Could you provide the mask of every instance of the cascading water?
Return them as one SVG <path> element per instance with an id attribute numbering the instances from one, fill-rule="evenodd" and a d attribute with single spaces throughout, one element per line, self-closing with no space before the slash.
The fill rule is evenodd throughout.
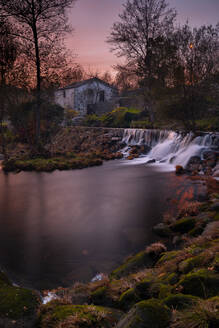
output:
<path id="1" fill-rule="evenodd" d="M 202 135 L 196 136 L 191 132 L 186 134 L 174 132 L 175 131 L 159 130 L 128 129 L 125 128 L 122 142 L 127 145 L 124 150 L 124 154 L 128 154 L 128 147 L 133 146 L 147 146 L 151 148 L 147 155 L 141 155 L 141 157 L 129 163 L 146 163 L 151 160 L 155 160 L 158 164 L 159 163 L 171 164 L 172 167 L 178 165 L 185 167 L 189 161 L 191 157 L 195 156 L 199 156 L 202 158 L 203 154 L 206 150 L 215 149 L 215 150 L 219 148 L 219 133 L 207 133 Z"/>

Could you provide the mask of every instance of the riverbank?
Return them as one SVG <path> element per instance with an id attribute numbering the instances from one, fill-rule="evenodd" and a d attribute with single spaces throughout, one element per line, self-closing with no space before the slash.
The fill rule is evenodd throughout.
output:
<path id="1" fill-rule="evenodd" d="M 205 326 L 216 328 L 219 322 L 218 314 L 219 302 L 218 294 L 219 288 L 219 261 L 218 257 L 219 247 L 219 182 L 211 178 L 205 178 L 208 193 L 205 202 L 193 202 L 182 207 L 180 212 L 175 216 L 165 215 L 162 222 L 154 227 L 154 232 L 159 236 L 160 241 L 152 244 L 133 256 L 126 259 L 122 265 L 117 268 L 109 275 L 100 275 L 97 280 L 87 284 L 77 283 L 71 288 L 60 288 L 51 292 L 56 294 L 57 299 L 43 306 L 36 293 L 34 293 L 11 285 L 5 276 L 1 275 L 3 283 L 0 287 L 0 292 L 4 296 L 0 305 L 0 316 L 3 323 L 7 322 L 7 327 L 33 327 L 33 323 L 36 319 L 38 327 L 72 327 L 76 328 L 105 327 L 129 328 L 144 327 L 183 328 L 188 326 L 201 328 Z M 10 298 L 14 291 L 18 298 Z M 23 292 L 29 294 L 24 296 Z"/>
<path id="2" fill-rule="evenodd" d="M 120 151 L 121 147 L 120 142 L 122 139 L 123 130 L 119 129 L 89 128 L 91 129 L 76 127 L 71 128 L 64 128 L 55 136 L 50 144 L 47 144 L 41 152 L 33 151 L 30 146 L 22 144 L 17 144 L 10 147 L 9 146 L 8 153 L 9 160 L 3 162 L 3 170 L 6 172 L 32 171 L 43 172 L 51 172 L 55 170 L 61 170 L 80 169 L 95 166 L 102 165 L 104 160 L 110 160 L 119 159 L 123 157 Z"/>
<path id="3" fill-rule="evenodd" d="M 215 132 L 211 133 L 200 132 L 197 136 L 192 133 L 185 133 L 163 130 L 151 130 L 137 129 L 69 127 L 61 129 L 51 142 L 38 152 L 26 144 L 14 144 L 8 147 L 8 160 L 3 162 L 3 170 L 6 172 L 16 171 L 14 172 L 26 171 L 51 172 L 57 169 L 61 170 L 78 169 L 102 164 L 104 160 L 120 159 L 124 156 L 127 160 L 133 160 L 140 159 L 141 163 L 148 164 L 166 164 L 172 167 L 173 171 L 177 166 L 177 173 L 185 173 L 191 175 L 203 175 L 219 177 L 219 134 Z"/>

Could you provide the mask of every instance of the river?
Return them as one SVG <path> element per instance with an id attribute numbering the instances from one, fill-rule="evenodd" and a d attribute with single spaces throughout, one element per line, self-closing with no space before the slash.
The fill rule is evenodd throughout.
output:
<path id="1" fill-rule="evenodd" d="M 13 281 L 20 284 L 38 289 L 44 289 L 70 285 L 77 281 L 88 281 L 98 273 L 103 272 L 108 273 L 121 263 L 125 257 L 143 248 L 155 240 L 152 230 L 153 225 L 161 221 L 163 212 L 171 205 L 171 201 L 179 197 L 191 182 L 182 177 L 176 177 L 174 173 L 168 172 L 160 172 L 156 167 L 143 165 L 123 165 L 124 160 L 105 162 L 103 166 L 71 171 L 57 171 L 50 173 L 22 172 L 18 174 L 0 174 L 0 266 L 6 270 Z"/>

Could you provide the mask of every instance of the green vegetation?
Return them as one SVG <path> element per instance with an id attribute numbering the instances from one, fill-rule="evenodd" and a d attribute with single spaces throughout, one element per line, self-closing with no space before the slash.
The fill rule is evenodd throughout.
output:
<path id="1" fill-rule="evenodd" d="M 159 301 L 155 299 L 149 299 L 151 300 L 142 301 L 136 304 L 119 323 L 117 327 L 120 328 L 152 328 L 150 327 L 157 328 L 165 328 L 169 327 L 171 316 L 171 312 L 166 305 Z"/>
<path id="2" fill-rule="evenodd" d="M 196 221 L 195 220 L 193 217 L 186 217 L 179 220 L 178 220 L 172 224 L 170 228 L 175 232 L 179 232 L 183 233 L 188 232 L 194 228 L 195 226 Z"/>
<path id="3" fill-rule="evenodd" d="M 92 305 L 65 305 L 54 302 L 44 307 L 41 313 L 39 322 L 41 328 L 56 327 L 61 327 L 58 322 L 62 322 L 62 327 L 68 327 L 91 328 L 89 327 L 98 328 L 111 328 L 113 324 L 117 322 L 123 313 L 120 311 L 108 308 L 94 306 Z"/>
<path id="4" fill-rule="evenodd" d="M 172 294 L 164 299 L 163 302 L 170 308 L 176 309 L 179 310 L 185 309 L 190 307 L 194 304 L 198 302 L 199 298 L 191 295 L 186 295 L 182 294 L 178 293 L 180 294 Z"/>
<path id="5" fill-rule="evenodd" d="M 150 266 L 152 263 L 150 256 L 145 252 L 147 251 L 142 251 L 126 260 L 123 264 L 112 272 L 111 275 L 112 278 L 120 278 L 127 275 L 131 272 L 136 271 L 143 268 Z"/>
<path id="6" fill-rule="evenodd" d="M 41 158 L 26 160 L 9 160 L 3 162 L 3 167 L 5 172 L 16 171 L 38 171 L 51 172 L 57 169 L 60 170 L 81 169 L 87 167 L 99 165 L 102 165 L 102 160 L 99 158 L 89 158 L 83 157 L 77 156 L 79 157 L 67 158 L 61 157 L 57 157 L 49 159 Z"/>
<path id="7" fill-rule="evenodd" d="M 182 287 L 182 292 L 185 294 L 189 294 L 203 298 L 207 298 L 212 297 L 218 295 L 219 285 L 219 275 L 206 269 L 201 269 L 196 272 L 192 272 L 182 277 L 182 278 L 177 285 Z"/>
<path id="8" fill-rule="evenodd" d="M 117 128 L 126 128 L 133 127 L 131 123 L 138 120 L 142 120 L 142 116 L 146 114 L 145 113 L 137 109 L 132 108 L 120 107 L 121 108 L 116 108 L 116 109 L 109 113 L 104 114 L 101 116 L 95 115 L 97 114 L 87 115 L 83 123 L 87 126 L 108 127 Z"/>
<path id="9" fill-rule="evenodd" d="M 36 317 L 36 313 L 39 306 L 39 299 L 35 292 L 28 289 L 16 287 L 12 286 L 12 285 L 7 277 L 4 273 L 0 272 L 0 319 L 21 319 L 25 317 L 31 318 L 31 320 Z"/>

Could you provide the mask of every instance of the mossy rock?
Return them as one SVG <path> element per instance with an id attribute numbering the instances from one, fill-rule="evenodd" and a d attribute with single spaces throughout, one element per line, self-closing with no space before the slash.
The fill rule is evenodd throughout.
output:
<path id="1" fill-rule="evenodd" d="M 116 305 L 112 298 L 109 295 L 109 293 L 107 293 L 107 287 L 105 286 L 103 286 L 96 289 L 96 290 L 91 293 L 90 297 L 91 303 L 95 305 L 110 306 L 110 307 Z"/>
<path id="2" fill-rule="evenodd" d="M 97 328 L 110 328 L 117 323 L 123 314 L 123 312 L 114 309 L 97 306 L 89 305 L 62 305 L 54 302 L 42 307 L 40 316 L 39 321 L 39 327 L 44 328 L 53 328 L 60 327 L 60 323 L 64 327 Z"/>
<path id="3" fill-rule="evenodd" d="M 196 221 L 193 217 L 186 217 L 181 219 L 180 219 L 175 222 L 174 223 L 170 225 L 171 230 L 175 232 L 184 233 L 186 233 L 193 229 L 195 227 Z"/>
<path id="4" fill-rule="evenodd" d="M 136 294 L 134 289 L 132 288 L 131 288 L 126 291 L 120 296 L 119 303 L 118 305 L 121 309 L 128 310 L 135 304 L 140 301 L 139 297 Z"/>
<path id="5" fill-rule="evenodd" d="M 150 267 L 153 263 L 153 262 L 150 256 L 144 251 L 140 252 L 134 256 L 131 257 L 127 260 L 120 266 L 111 273 L 111 278 L 118 279 L 129 274 L 137 271 L 138 270 L 146 267 Z"/>
<path id="6" fill-rule="evenodd" d="M 0 317 L 2 318 L 6 318 L 17 319 L 28 316 L 31 316 L 35 314 L 37 309 L 39 305 L 39 299 L 37 295 L 32 291 L 27 289 L 10 286 L 2 286 L 0 289 Z"/>
<path id="7" fill-rule="evenodd" d="M 196 267 L 201 267 L 202 265 L 203 260 L 203 256 L 201 255 L 200 255 L 190 258 L 187 259 L 181 262 L 180 262 L 178 267 L 179 271 L 185 274 L 190 272 L 191 271 Z"/>
<path id="8" fill-rule="evenodd" d="M 91 293 L 91 299 L 92 303 L 96 304 L 97 305 L 103 304 L 105 297 L 106 299 L 106 295 L 107 287 L 105 286 L 101 287 L 100 287 Z"/>
<path id="9" fill-rule="evenodd" d="M 169 237 L 171 234 L 172 233 L 168 225 L 163 223 L 160 223 L 156 225 L 153 228 L 153 232 L 157 235 L 161 237 Z"/>
<path id="10" fill-rule="evenodd" d="M 158 300 L 154 299 L 150 299 L 148 300 L 139 302 L 123 317 L 117 325 L 116 328 L 165 328 L 169 327 L 171 316 L 171 312 L 168 307 Z"/>
<path id="11" fill-rule="evenodd" d="M 181 310 L 189 307 L 198 301 L 199 299 L 198 297 L 190 295 L 186 295 L 179 293 L 180 294 L 170 295 L 163 300 L 164 304 L 168 306 L 171 309 L 175 308 L 173 309 Z"/>
<path id="12" fill-rule="evenodd" d="M 162 277 L 161 280 L 162 281 L 165 283 L 172 285 L 174 285 L 179 281 L 179 277 L 177 273 L 173 272 L 173 273 L 168 274 Z"/>
<path id="13" fill-rule="evenodd" d="M 173 287 L 171 285 L 160 283 L 157 283 L 153 284 L 151 289 L 152 291 L 152 296 L 154 297 L 158 297 L 159 299 L 163 299 L 167 297 L 172 291 Z"/>
<path id="14" fill-rule="evenodd" d="M 168 251 L 170 252 L 165 252 L 158 261 L 157 264 L 157 265 L 161 265 L 173 259 L 178 255 L 180 251 Z"/>
<path id="15" fill-rule="evenodd" d="M 190 231 L 189 230 L 189 235 L 192 237 L 196 237 L 200 235 L 201 235 L 204 230 L 204 227 L 203 226 L 199 226 L 194 228 Z"/>
<path id="16" fill-rule="evenodd" d="M 140 282 L 136 284 L 135 288 L 135 292 L 138 297 L 142 300 L 150 299 L 151 297 L 151 287 L 154 281 L 154 279 L 146 278 Z"/>
<path id="17" fill-rule="evenodd" d="M 182 288 L 182 293 L 197 296 L 203 298 L 207 298 L 212 297 L 218 295 L 219 285 L 219 275 L 214 272 L 210 271 L 206 269 L 202 269 L 195 272 L 193 272 L 189 273 L 183 277 L 182 278 L 177 285 L 177 287 Z"/>

